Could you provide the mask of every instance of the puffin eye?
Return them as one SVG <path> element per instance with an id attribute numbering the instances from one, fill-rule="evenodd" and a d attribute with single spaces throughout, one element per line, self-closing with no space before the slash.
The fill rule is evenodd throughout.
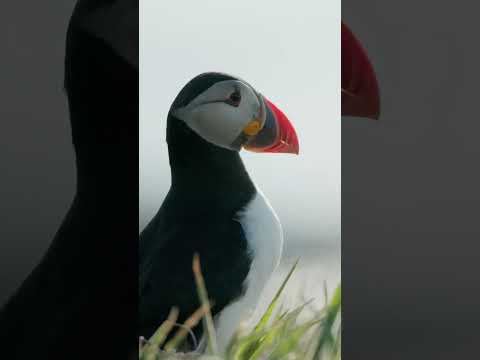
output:
<path id="1" fill-rule="evenodd" d="M 240 91 L 236 90 L 229 96 L 229 97 L 227 101 L 230 105 L 237 107 L 240 104 L 241 100 L 241 95 Z"/>

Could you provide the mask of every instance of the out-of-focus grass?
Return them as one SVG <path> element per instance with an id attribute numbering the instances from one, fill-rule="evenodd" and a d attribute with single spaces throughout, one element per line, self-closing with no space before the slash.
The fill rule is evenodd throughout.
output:
<path id="1" fill-rule="evenodd" d="M 325 292 L 326 301 L 323 308 L 309 315 L 307 320 L 300 321 L 299 316 L 303 313 L 308 302 L 296 308 L 288 310 L 282 310 L 279 304 L 282 293 L 297 265 L 298 260 L 293 266 L 278 290 L 264 314 L 253 329 L 246 331 L 240 327 L 232 339 L 225 353 L 220 355 L 215 341 L 216 337 L 210 310 L 210 304 L 201 272 L 199 258 L 195 256 L 193 266 L 198 292 L 202 307 L 188 319 L 165 345 L 165 341 L 169 333 L 172 332 L 178 315 L 178 309 L 172 309 L 169 317 L 148 341 L 141 339 L 139 346 L 139 360 L 174 360 L 178 359 L 223 360 L 341 360 L 341 288 L 339 284 L 330 300 Z M 189 334 L 189 329 L 196 325 L 202 319 L 206 338 L 206 349 L 205 354 L 184 354 L 175 352 L 181 345 Z M 164 350 L 159 350 L 163 346 Z"/>

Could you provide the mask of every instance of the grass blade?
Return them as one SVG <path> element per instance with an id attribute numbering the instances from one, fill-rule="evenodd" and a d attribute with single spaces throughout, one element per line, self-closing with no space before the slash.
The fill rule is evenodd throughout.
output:
<path id="1" fill-rule="evenodd" d="M 261 318 L 256 326 L 255 325 L 254 331 L 260 331 L 266 328 L 276 306 L 279 298 L 291 276 L 296 268 L 298 264 L 299 260 L 297 259 L 278 290 L 277 291 L 274 297 L 270 303 L 267 309 Z"/>
<path id="2" fill-rule="evenodd" d="M 322 328 L 320 336 L 315 353 L 314 359 L 319 359 L 320 355 L 327 345 L 334 347 L 334 337 L 332 333 L 332 328 L 336 319 L 339 314 L 341 306 L 341 285 L 338 285 L 330 302 L 327 306 L 327 311 L 323 325 L 322 323 Z"/>
<path id="3" fill-rule="evenodd" d="M 177 308 L 172 308 L 166 321 L 165 320 L 162 324 L 155 332 L 148 341 L 142 348 L 139 359 L 143 360 L 151 360 L 156 359 L 156 354 L 163 344 L 168 335 L 171 331 L 177 320 L 179 312 Z"/>
<path id="4" fill-rule="evenodd" d="M 198 294 L 202 307 L 205 312 L 205 316 L 203 316 L 204 331 L 205 331 L 207 338 L 207 352 L 211 355 L 218 355 L 218 348 L 216 340 L 215 328 L 214 327 L 213 320 L 210 309 L 210 304 L 203 276 L 201 272 L 200 262 L 198 254 L 195 254 L 193 260 L 193 264 L 192 266 L 194 274 Z"/>
<path id="5" fill-rule="evenodd" d="M 199 323 L 206 314 L 205 308 L 203 306 L 196 310 L 184 323 L 182 327 L 175 333 L 174 337 L 165 344 L 164 349 L 167 351 L 171 351 L 178 348 L 182 344 L 186 337 L 190 334 L 192 329 Z M 212 302 L 210 306 L 213 306 Z"/>

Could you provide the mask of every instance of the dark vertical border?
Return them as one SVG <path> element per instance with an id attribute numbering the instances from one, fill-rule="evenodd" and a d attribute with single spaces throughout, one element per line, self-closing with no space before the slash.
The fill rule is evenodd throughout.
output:
<path id="1" fill-rule="evenodd" d="M 71 143 L 67 151 L 75 150 L 71 165 L 75 167 L 76 181 L 72 194 L 73 200 L 58 230 L 37 264 L 0 310 L 0 357 L 11 359 L 126 359 L 135 355 L 139 345 L 136 337 L 138 278 L 138 108 L 139 104 L 138 63 L 138 2 L 122 0 L 111 1 L 78 0 L 67 27 L 63 28 L 61 38 L 66 39 L 64 49 L 64 89 L 68 104 L 68 116 L 71 126 Z M 69 18 L 70 14 L 54 12 L 55 4 L 45 4 L 53 9 L 50 13 L 44 9 L 25 26 L 42 27 L 51 18 L 62 16 Z M 54 68 L 50 77 L 43 78 L 45 88 L 50 88 L 59 68 Z M 32 204 L 38 214 L 50 211 L 48 203 Z M 9 43 L 10 48 L 36 46 L 33 34 L 30 43 Z M 36 220 L 26 216 L 21 222 L 27 227 Z M 27 108 L 34 99 L 22 98 L 19 102 Z M 51 168 L 48 172 L 57 172 L 61 178 L 63 169 Z M 62 103 L 51 102 L 51 106 L 62 107 Z M 32 166 L 27 161 L 18 166 Z M 5 267 L 0 270 L 6 274 L 10 270 Z M 30 242 L 42 241 L 33 236 Z M 16 24 L 13 17 L 6 22 Z M 29 59 L 35 65 L 35 55 Z M 18 74 L 15 68 L 11 75 Z M 35 28 L 29 32 L 35 34 Z"/>
<path id="2" fill-rule="evenodd" d="M 342 252 L 343 318 L 344 322 L 343 359 L 454 359 L 478 357 L 476 325 L 480 322 L 479 256 L 480 250 L 480 228 L 478 220 L 480 193 L 480 172 L 478 164 L 480 153 L 478 110 L 478 67 L 480 51 L 477 43 L 475 10 L 465 1 L 445 4 L 410 1 L 395 2 L 342 0 L 342 17 L 361 40 L 370 55 L 378 76 L 382 97 L 382 114 L 379 122 L 347 118 L 342 119 L 342 204 L 343 220 Z"/>

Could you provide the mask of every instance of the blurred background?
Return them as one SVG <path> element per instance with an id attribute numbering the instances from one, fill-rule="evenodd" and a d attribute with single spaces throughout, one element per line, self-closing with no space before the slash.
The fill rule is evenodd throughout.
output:
<path id="1" fill-rule="evenodd" d="M 478 357 L 478 334 L 480 294 L 480 233 L 479 216 L 480 190 L 478 96 L 480 49 L 478 45 L 477 13 L 467 0 L 453 3 L 405 1 L 391 2 L 376 0 L 342 0 L 342 17 L 364 44 L 374 64 L 380 84 L 382 99 L 382 114 L 379 122 L 350 119 L 342 119 L 342 216 L 343 354 L 345 359 L 458 359 Z"/>
<path id="2" fill-rule="evenodd" d="M 180 90 L 191 78 L 205 71 L 226 72 L 243 78 L 277 105 L 286 113 L 296 128 L 300 143 L 300 155 L 241 153 L 251 177 L 270 201 L 279 216 L 285 231 L 285 258 L 279 274 L 297 257 L 301 257 L 300 270 L 292 280 L 290 294 L 297 294 L 300 287 L 323 302 L 323 280 L 327 281 L 330 288 L 337 285 L 340 277 L 340 180 L 341 175 L 340 148 L 340 2 L 332 0 L 303 1 L 301 6 L 294 2 L 262 1 L 247 0 L 238 2 L 212 1 L 193 2 L 189 1 L 166 2 L 146 0 L 140 4 L 140 167 L 139 175 L 140 197 L 139 218 L 141 231 L 158 209 L 170 186 L 170 172 L 166 139 L 166 123 L 169 107 Z M 270 286 L 276 287 L 279 280 L 277 276 Z"/>
<path id="3" fill-rule="evenodd" d="M 75 0 L 67 0 L 59 2 L 0 2 L 0 42 L 1 46 L 0 73 L 0 200 L 0 304 L 4 303 L 30 272 L 44 254 L 66 213 L 74 196 L 75 182 L 74 151 L 72 147 L 66 97 L 63 88 L 63 66 L 67 25 Z"/>

